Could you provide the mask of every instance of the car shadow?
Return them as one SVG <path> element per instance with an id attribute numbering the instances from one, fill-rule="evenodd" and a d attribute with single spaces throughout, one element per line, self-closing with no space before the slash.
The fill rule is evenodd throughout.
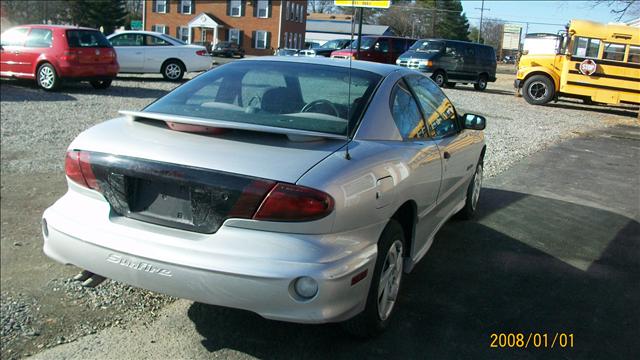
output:
<path id="1" fill-rule="evenodd" d="M 174 84 L 177 86 L 186 82 L 190 80 L 192 77 L 186 78 L 181 79 L 183 80 L 177 81 L 168 81 L 161 77 L 147 77 L 139 76 L 141 77 L 131 76 L 118 76 L 115 81 L 132 82 L 142 82 L 159 83 L 163 83 Z"/>
<path id="2" fill-rule="evenodd" d="M 74 101 L 78 99 L 63 92 L 51 92 L 45 91 L 37 87 L 33 81 L 25 80 L 3 80 L 0 83 L 0 101 L 5 102 L 43 101 Z"/>
<path id="3" fill-rule="evenodd" d="M 515 97 L 515 92 L 511 91 L 496 89 L 487 88 L 483 91 L 479 91 L 474 89 L 473 85 L 461 85 L 459 84 L 454 87 L 456 88 L 451 88 L 451 89 L 463 91 L 469 91 L 479 93 L 485 93 L 499 95 L 508 95 L 514 97 Z"/>
<path id="4" fill-rule="evenodd" d="M 575 103 L 568 101 L 562 101 L 562 100 L 556 103 L 550 103 L 543 105 L 552 108 L 558 108 L 572 110 L 577 110 L 595 112 L 606 114 L 622 116 L 627 117 L 637 117 L 639 109 L 616 107 L 604 105 L 598 106 L 600 105 L 583 105 Z"/>
<path id="5" fill-rule="evenodd" d="M 194 303 L 187 314 L 203 338 L 202 345 L 209 351 L 231 349 L 260 358 L 272 359 L 289 358 L 435 358 L 536 358 L 542 355 L 563 358 L 634 358 L 640 351 L 636 336 L 640 331 L 640 224 L 634 219 L 609 211 L 555 199 L 485 187 L 481 196 L 481 207 L 476 221 L 450 221 L 439 232 L 432 248 L 412 273 L 405 277 L 397 311 L 388 331 L 372 340 L 357 340 L 349 336 L 337 325 L 302 325 L 267 320 L 250 312 Z M 491 348 L 493 333 L 537 333 L 546 335 L 546 349 L 540 336 L 537 349 L 532 342 L 527 349 Z M 556 333 L 572 334 L 574 343 L 570 348 L 567 335 L 564 349 L 556 340 L 551 348 Z"/>

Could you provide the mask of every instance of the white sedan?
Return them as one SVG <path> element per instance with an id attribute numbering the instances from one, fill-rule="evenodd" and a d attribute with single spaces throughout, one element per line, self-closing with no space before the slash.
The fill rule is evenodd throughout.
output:
<path id="1" fill-rule="evenodd" d="M 195 72 L 208 70 L 211 66 L 212 60 L 205 47 L 196 45 L 190 45 L 180 40 L 165 34 L 147 31 L 125 31 L 113 34 L 107 37 L 116 51 L 121 73 L 161 73 L 165 79 L 173 81 L 180 81 L 186 72 Z"/>

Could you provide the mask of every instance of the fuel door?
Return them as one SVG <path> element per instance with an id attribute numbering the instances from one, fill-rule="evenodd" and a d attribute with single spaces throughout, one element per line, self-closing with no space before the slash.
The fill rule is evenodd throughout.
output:
<path id="1" fill-rule="evenodd" d="M 387 176 L 377 180 L 376 187 L 376 208 L 379 209 L 384 207 L 390 204 L 394 201 L 395 191 L 394 180 L 392 176 Z"/>

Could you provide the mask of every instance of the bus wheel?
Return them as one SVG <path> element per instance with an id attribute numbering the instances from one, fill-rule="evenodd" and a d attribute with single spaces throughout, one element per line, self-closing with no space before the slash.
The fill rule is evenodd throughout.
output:
<path id="1" fill-rule="evenodd" d="M 550 101 L 554 98 L 555 92 L 553 81 L 549 77 L 542 75 L 534 75 L 525 81 L 523 88 L 523 96 L 526 101 L 531 104 L 538 105 L 544 104 Z"/>

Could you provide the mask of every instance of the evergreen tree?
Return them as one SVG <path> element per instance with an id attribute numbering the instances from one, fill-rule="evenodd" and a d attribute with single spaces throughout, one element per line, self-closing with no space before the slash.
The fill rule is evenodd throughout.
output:
<path id="1" fill-rule="evenodd" d="M 469 24 L 466 15 L 462 12 L 463 10 L 460 0 L 440 0 L 436 2 L 438 13 L 435 25 L 435 35 L 442 38 L 456 40 L 468 41 L 469 31 Z"/>
<path id="2" fill-rule="evenodd" d="M 117 27 L 125 24 L 128 13 L 126 6 L 126 0 L 69 0 L 70 4 L 72 22 L 78 25 L 96 28 L 103 28 L 105 35 L 112 34 Z"/>

